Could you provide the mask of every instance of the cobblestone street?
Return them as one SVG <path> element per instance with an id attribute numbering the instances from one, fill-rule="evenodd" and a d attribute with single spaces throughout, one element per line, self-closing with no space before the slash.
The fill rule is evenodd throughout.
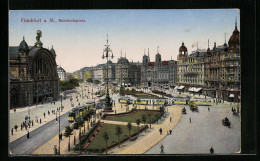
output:
<path id="1" fill-rule="evenodd" d="M 208 107 L 204 106 L 199 106 L 199 113 L 195 112 L 191 112 L 187 106 L 187 115 L 183 115 L 180 121 L 177 125 L 172 131 L 172 135 L 167 136 L 157 144 L 146 152 L 145 154 L 161 154 L 161 145 L 165 146 L 164 147 L 164 154 L 193 154 L 197 153 L 204 154 L 209 154 L 209 150 L 212 146 L 216 154 L 226 154 L 235 153 L 240 151 L 241 126 L 240 117 L 233 116 L 230 108 L 233 106 L 220 104 L 210 107 L 210 111 L 208 111 Z M 223 126 L 221 120 L 227 116 L 231 122 L 231 128 Z M 191 123 L 189 122 L 191 117 Z"/>

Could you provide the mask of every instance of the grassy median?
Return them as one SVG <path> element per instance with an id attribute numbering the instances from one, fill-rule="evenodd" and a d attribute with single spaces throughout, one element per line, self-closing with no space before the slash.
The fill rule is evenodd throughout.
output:
<path id="1" fill-rule="evenodd" d="M 116 134 L 116 127 L 118 126 L 120 127 L 122 132 L 119 136 L 119 140 L 126 138 L 127 135 L 129 135 L 129 130 L 127 126 L 126 125 L 122 125 L 110 124 L 105 123 L 101 128 L 97 135 L 95 136 L 93 140 L 86 149 L 101 149 L 106 147 L 106 143 L 103 137 L 103 135 L 106 131 L 108 134 L 108 139 L 109 137 L 107 144 L 109 146 L 117 142 L 118 142 L 118 136 Z M 131 128 L 130 133 L 138 132 L 137 131 L 137 126 L 132 126 L 132 130 Z M 89 142 L 88 140 L 85 144 L 88 142 Z"/>
<path id="2" fill-rule="evenodd" d="M 153 123 L 158 120 L 160 116 L 160 112 L 158 111 L 136 111 L 128 114 L 127 114 L 106 116 L 104 119 L 107 120 L 117 121 L 128 122 L 136 123 L 136 120 L 139 119 L 140 119 L 143 124 L 143 115 L 144 115 L 146 119 L 145 123 Z"/>

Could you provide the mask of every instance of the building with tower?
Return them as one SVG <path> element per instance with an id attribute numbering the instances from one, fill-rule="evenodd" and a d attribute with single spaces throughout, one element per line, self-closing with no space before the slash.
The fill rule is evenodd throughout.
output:
<path id="1" fill-rule="evenodd" d="M 176 78 L 177 76 L 177 62 L 173 60 L 163 61 L 162 60 L 161 55 L 159 52 L 159 47 L 158 47 L 156 56 L 155 57 L 155 62 L 151 62 L 150 59 L 149 52 L 149 48 L 148 51 L 148 55 L 144 54 L 142 62 L 141 73 L 141 82 L 142 86 L 147 87 L 151 87 L 157 89 L 169 88 L 170 86 L 174 86 L 177 80 Z"/>
<path id="2" fill-rule="evenodd" d="M 194 89 L 198 89 L 202 90 L 202 89 L 204 86 L 204 56 L 206 52 L 207 51 L 198 49 L 195 51 L 193 51 L 189 56 L 187 48 L 185 46 L 183 41 L 182 44 L 180 48 L 179 49 L 179 54 L 177 58 L 178 62 L 178 84 L 179 86 L 183 86 L 187 89 L 184 90 Z M 195 87 L 196 88 L 191 88 L 191 87 Z M 200 91 L 195 91 L 198 92 Z"/>
<path id="3" fill-rule="evenodd" d="M 53 48 L 49 50 L 43 47 L 43 43 L 39 40 L 42 35 L 40 29 L 37 32 L 36 42 L 34 46 L 28 46 L 28 45 L 24 37 L 19 46 L 9 46 L 9 83 L 10 105 L 11 108 L 29 105 L 45 101 L 46 98 L 49 97 L 58 98 L 58 84 L 59 78 L 57 73 L 56 54 Z"/>
<path id="4" fill-rule="evenodd" d="M 227 46 L 226 41 L 223 45 L 217 46 L 215 42 L 212 51 L 208 47 L 207 53 L 205 59 L 205 83 L 206 87 L 205 94 L 211 96 L 220 100 L 235 102 L 240 102 L 240 81 L 241 77 L 240 72 L 240 39 L 239 32 L 237 28 L 237 24 L 235 24 L 235 28 L 229 40 Z"/>

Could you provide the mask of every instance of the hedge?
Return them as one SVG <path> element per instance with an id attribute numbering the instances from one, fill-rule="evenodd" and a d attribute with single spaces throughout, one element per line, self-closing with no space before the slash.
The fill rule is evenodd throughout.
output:
<path id="1" fill-rule="evenodd" d="M 106 116 L 117 116 L 131 113 L 135 111 L 149 111 L 156 112 L 160 112 L 160 110 L 154 110 L 144 109 L 140 109 L 132 108 L 130 111 L 121 113 L 113 114 L 105 114 L 100 118 L 105 119 Z"/>

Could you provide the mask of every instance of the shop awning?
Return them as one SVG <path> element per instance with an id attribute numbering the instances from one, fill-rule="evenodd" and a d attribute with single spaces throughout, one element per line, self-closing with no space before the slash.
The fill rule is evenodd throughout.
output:
<path id="1" fill-rule="evenodd" d="M 178 89 L 179 86 L 175 86 L 174 90 L 175 89 Z"/>
<path id="2" fill-rule="evenodd" d="M 188 90 L 188 91 L 193 92 L 194 92 L 196 88 L 194 87 L 190 87 Z"/>
<path id="3" fill-rule="evenodd" d="M 232 98 L 234 97 L 234 94 L 230 94 L 229 97 Z"/>
<path id="4" fill-rule="evenodd" d="M 181 86 L 177 89 L 181 89 L 185 88 L 185 86 Z"/>
<path id="5" fill-rule="evenodd" d="M 193 91 L 198 92 L 203 89 L 201 88 L 195 88 L 196 89 Z"/>

